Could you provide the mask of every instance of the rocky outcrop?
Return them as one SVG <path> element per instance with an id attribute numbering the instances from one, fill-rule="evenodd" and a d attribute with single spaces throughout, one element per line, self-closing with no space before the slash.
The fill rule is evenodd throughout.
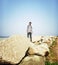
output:
<path id="1" fill-rule="evenodd" d="M 21 36 L 21 35 L 15 35 L 8 38 L 7 39 L 3 40 L 0 42 L 0 62 L 5 64 L 19 64 L 19 65 L 44 65 L 44 56 L 47 56 L 49 51 L 48 45 L 46 43 L 42 42 L 42 40 L 40 41 L 41 42 L 41 44 L 33 44 L 32 42 L 29 41 L 29 39 L 27 39 L 25 36 Z M 20 63 L 20 62 L 22 62 Z M 27 55 L 28 55 L 28 56 Z M 27 57 L 26 56 L 27 56 Z"/>

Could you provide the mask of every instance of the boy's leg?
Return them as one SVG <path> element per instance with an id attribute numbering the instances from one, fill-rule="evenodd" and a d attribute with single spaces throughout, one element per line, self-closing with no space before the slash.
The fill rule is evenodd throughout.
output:
<path id="1" fill-rule="evenodd" d="M 32 43 L 32 33 L 30 33 L 30 40 Z"/>
<path id="2" fill-rule="evenodd" d="M 29 33 L 27 33 L 27 37 L 29 38 Z"/>

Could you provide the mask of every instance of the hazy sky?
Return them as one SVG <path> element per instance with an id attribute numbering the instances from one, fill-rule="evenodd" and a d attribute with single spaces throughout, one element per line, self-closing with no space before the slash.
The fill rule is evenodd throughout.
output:
<path id="1" fill-rule="evenodd" d="M 33 31 L 33 35 L 58 35 L 58 28 L 57 30 L 58 26 L 58 0 L 0 0 L 0 36 L 6 36 L 14 34 L 21 34 L 25 35 L 26 34 L 26 30 L 27 26 L 30 21 L 32 22 Z"/>

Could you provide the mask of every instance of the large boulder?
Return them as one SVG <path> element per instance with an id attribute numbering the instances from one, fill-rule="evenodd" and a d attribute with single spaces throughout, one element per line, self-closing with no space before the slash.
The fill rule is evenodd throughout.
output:
<path id="1" fill-rule="evenodd" d="M 19 65 L 45 65 L 45 64 L 44 60 L 45 61 L 44 57 L 40 56 L 33 55 L 25 57 Z"/>
<path id="2" fill-rule="evenodd" d="M 49 52 L 49 48 L 47 44 L 46 43 L 42 43 L 38 45 L 37 45 L 30 43 L 30 47 L 28 52 L 30 56 L 31 55 L 35 55 L 33 54 L 43 56 L 48 56 Z"/>
<path id="3" fill-rule="evenodd" d="M 16 64 L 20 62 L 23 57 L 24 57 L 27 50 L 28 50 L 30 41 L 24 36 L 17 35 L 13 35 L 15 36 L 12 36 L 0 42 L 0 62 L 8 62 L 12 64 Z"/>

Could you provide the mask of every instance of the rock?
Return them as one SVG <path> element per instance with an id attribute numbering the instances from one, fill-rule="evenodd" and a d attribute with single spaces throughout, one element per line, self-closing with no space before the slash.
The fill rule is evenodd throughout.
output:
<path id="1" fill-rule="evenodd" d="M 2 62 L 8 62 L 12 64 L 16 64 L 20 62 L 20 60 L 24 57 L 26 52 L 28 49 L 30 41 L 24 36 L 17 35 L 13 35 L 15 36 L 12 36 L 6 39 L 1 41 L 0 44 L 0 62 L 4 61 Z"/>
<path id="2" fill-rule="evenodd" d="M 48 45 L 46 43 L 41 43 L 40 45 L 36 45 L 31 43 L 31 42 L 30 47 L 28 52 L 30 55 L 34 55 L 34 54 L 41 55 L 41 56 L 45 56 L 47 54 L 48 55 L 49 54 L 49 48 Z M 48 53 L 48 54 L 47 53 Z"/>
<path id="3" fill-rule="evenodd" d="M 33 55 L 25 57 L 19 65 L 45 65 L 45 64 L 44 60 L 45 61 L 44 57 L 40 56 Z"/>

